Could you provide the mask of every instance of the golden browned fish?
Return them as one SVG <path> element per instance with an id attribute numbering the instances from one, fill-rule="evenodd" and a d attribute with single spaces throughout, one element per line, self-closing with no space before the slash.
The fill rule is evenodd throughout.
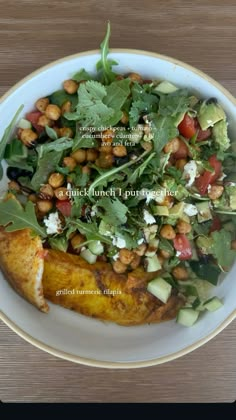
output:
<path id="1" fill-rule="evenodd" d="M 44 312 L 48 312 L 48 305 L 44 298 L 42 283 L 42 277 L 44 265 L 44 252 L 41 240 L 38 236 L 32 236 L 31 231 L 27 229 L 14 232 L 5 232 L 4 229 L 0 228 L 0 266 L 5 275 L 14 289 L 27 300 Z"/>
<path id="2" fill-rule="evenodd" d="M 137 273 L 133 272 L 130 276 L 131 280 L 127 282 L 127 275 L 114 273 L 111 264 L 100 262 L 91 265 L 80 257 L 76 255 L 53 250 L 49 250 L 44 261 L 43 286 L 45 297 L 54 303 L 58 304 L 87 316 L 93 317 L 127 326 L 158 322 L 171 319 L 175 317 L 178 309 L 183 303 L 179 297 L 172 295 L 166 304 L 164 304 L 146 290 L 146 283 L 157 275 L 157 273 L 148 273 L 138 270 Z M 137 278 L 137 284 L 135 284 L 135 278 Z"/>

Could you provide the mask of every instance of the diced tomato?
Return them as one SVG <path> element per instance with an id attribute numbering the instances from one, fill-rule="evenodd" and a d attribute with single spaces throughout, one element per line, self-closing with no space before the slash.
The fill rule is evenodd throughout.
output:
<path id="1" fill-rule="evenodd" d="M 197 119 L 195 119 L 195 127 L 197 132 L 198 130 L 197 141 L 202 141 L 208 139 L 211 135 L 211 129 L 209 128 L 205 130 L 202 130 L 199 123 Z"/>
<path id="2" fill-rule="evenodd" d="M 62 216 L 69 217 L 71 214 L 72 205 L 71 202 L 68 200 L 57 200 L 56 204 L 56 208 L 64 215 Z"/>
<path id="3" fill-rule="evenodd" d="M 178 126 L 179 131 L 181 135 L 185 137 L 187 139 L 191 139 L 189 138 L 193 137 L 196 132 L 195 122 L 194 118 L 191 117 L 187 114 L 185 114 L 184 118 Z"/>
<path id="4" fill-rule="evenodd" d="M 219 231 L 220 230 L 222 226 L 221 221 L 218 216 L 215 216 L 213 219 L 210 229 L 210 233 L 217 231 Z"/>
<path id="5" fill-rule="evenodd" d="M 208 160 L 209 164 L 213 167 L 214 171 L 215 172 L 206 171 L 200 176 L 196 179 L 195 184 L 198 189 L 200 194 L 205 195 L 207 191 L 208 186 L 216 181 L 220 174 L 222 170 L 222 165 L 220 161 L 216 158 L 216 155 L 212 155 Z"/>
<path id="6" fill-rule="evenodd" d="M 191 258 L 192 256 L 192 252 L 191 245 L 186 235 L 182 234 L 177 234 L 173 241 L 174 247 L 177 252 L 181 254 L 177 257 L 181 260 L 187 260 Z"/>
<path id="7" fill-rule="evenodd" d="M 184 142 L 185 141 L 180 140 L 180 143 L 178 151 L 173 154 L 173 155 L 176 160 L 178 159 L 182 159 L 187 157 L 189 152 L 189 150 L 187 146 Z"/>
<path id="8" fill-rule="evenodd" d="M 39 117 L 43 114 L 39 111 L 34 111 L 26 114 L 26 119 L 31 122 L 31 123 L 35 129 L 39 134 L 43 132 L 44 130 L 45 129 L 41 126 L 37 124 Z"/>

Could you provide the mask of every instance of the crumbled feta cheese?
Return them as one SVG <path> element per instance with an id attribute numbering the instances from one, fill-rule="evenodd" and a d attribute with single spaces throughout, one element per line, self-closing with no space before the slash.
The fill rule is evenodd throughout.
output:
<path id="1" fill-rule="evenodd" d="M 112 244 L 113 242 L 113 245 L 121 249 L 126 247 L 126 243 L 125 239 L 118 237 L 113 237 Z"/>
<path id="2" fill-rule="evenodd" d="M 209 184 L 207 188 L 208 194 L 210 192 L 212 188 L 211 184 Z"/>
<path id="3" fill-rule="evenodd" d="M 93 205 L 91 211 L 90 216 L 91 214 L 91 218 L 92 217 L 96 216 L 98 210 L 96 206 L 97 205 Z"/>
<path id="4" fill-rule="evenodd" d="M 67 183 L 67 189 L 68 191 L 72 190 L 72 188 L 71 183 Z"/>
<path id="5" fill-rule="evenodd" d="M 47 229 L 46 230 L 47 234 L 53 234 L 60 233 L 62 230 L 61 220 L 60 220 L 58 212 L 54 212 L 56 213 L 50 213 L 47 219 L 45 216 L 44 221 L 44 223 Z"/>
<path id="6" fill-rule="evenodd" d="M 112 259 L 115 261 L 117 261 L 119 257 L 119 253 L 118 253 L 114 255 L 113 255 Z"/>
<path id="7" fill-rule="evenodd" d="M 137 241 L 138 245 L 140 245 L 144 242 L 144 238 L 142 238 Z"/>
<path id="8" fill-rule="evenodd" d="M 179 251 L 176 252 L 176 257 L 179 257 L 181 254 L 181 252 Z"/>
<path id="9" fill-rule="evenodd" d="M 85 251 L 86 249 L 86 247 L 84 246 L 82 247 L 81 248 L 81 252 Z"/>
<path id="10" fill-rule="evenodd" d="M 188 184 L 187 182 L 186 187 L 190 187 L 193 184 L 198 173 L 197 168 L 196 162 L 194 160 L 190 160 L 184 167 L 184 171 L 183 176 L 185 179 L 188 179 Z"/>
<path id="11" fill-rule="evenodd" d="M 148 224 L 152 224 L 156 223 L 156 221 L 154 217 L 146 210 L 144 208 L 144 221 Z"/>
<path id="12" fill-rule="evenodd" d="M 185 204 L 184 209 L 184 213 L 189 216 L 190 216 L 190 217 L 195 215 L 198 214 L 198 210 L 196 206 L 192 204 Z"/>
<path id="13" fill-rule="evenodd" d="M 143 229 L 146 242 L 150 243 L 149 242 L 149 241 L 155 238 L 158 228 L 158 225 L 154 224 L 156 225 L 153 225 L 146 227 Z"/>

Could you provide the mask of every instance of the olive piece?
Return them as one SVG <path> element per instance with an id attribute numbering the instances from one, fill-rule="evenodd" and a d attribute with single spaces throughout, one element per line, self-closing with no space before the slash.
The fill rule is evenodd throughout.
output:
<path id="1" fill-rule="evenodd" d="M 20 177 L 28 177 L 32 178 L 32 172 L 25 170 L 20 168 L 14 167 L 9 166 L 7 169 L 7 177 L 11 180 L 15 180 L 15 181 Z"/>
<path id="2" fill-rule="evenodd" d="M 129 156 L 125 155 L 127 156 L 119 157 L 115 156 L 114 159 L 115 166 L 119 167 L 120 166 L 128 162 L 129 160 Z"/>
<path id="3" fill-rule="evenodd" d="M 206 104 L 213 104 L 211 103 L 216 104 L 218 103 L 218 102 L 217 98 L 213 97 L 209 98 L 206 102 Z"/>

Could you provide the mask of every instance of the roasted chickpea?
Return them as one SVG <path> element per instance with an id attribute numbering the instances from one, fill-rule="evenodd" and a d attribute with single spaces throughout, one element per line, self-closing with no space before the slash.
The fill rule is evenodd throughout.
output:
<path id="1" fill-rule="evenodd" d="M 159 255 L 163 257 L 165 259 L 171 258 L 170 257 L 171 255 L 168 251 L 164 250 L 160 250 L 159 253 Z"/>
<path id="2" fill-rule="evenodd" d="M 72 138 L 74 133 L 73 134 L 73 130 L 69 127 L 63 127 L 59 129 L 59 133 L 60 137 L 65 137 Z"/>
<path id="3" fill-rule="evenodd" d="M 185 159 L 178 159 L 175 164 L 175 167 L 178 169 L 182 171 L 184 170 L 184 166 L 187 164 L 187 160 Z"/>
<path id="4" fill-rule="evenodd" d="M 104 140 L 101 144 L 100 148 L 99 146 L 99 151 L 103 153 L 112 154 L 113 150 L 113 148 L 111 144 L 110 143 L 106 143 Z"/>
<path id="5" fill-rule="evenodd" d="M 117 274 L 121 274 L 125 273 L 127 269 L 127 265 L 123 264 L 119 259 L 115 261 L 112 264 L 113 269 Z"/>
<path id="6" fill-rule="evenodd" d="M 142 83 L 143 81 L 142 77 L 138 73 L 134 73 L 132 72 L 131 74 L 130 72 L 128 76 L 131 81 L 134 82 Z"/>
<path id="7" fill-rule="evenodd" d="M 49 200 L 38 200 L 37 203 L 37 207 L 39 211 L 39 212 L 44 214 L 49 212 L 53 207 L 53 202 Z"/>
<path id="8" fill-rule="evenodd" d="M 123 80 L 124 78 L 124 76 L 122 75 L 118 75 L 114 78 L 117 80 Z"/>
<path id="9" fill-rule="evenodd" d="M 167 153 L 175 153 L 179 150 L 180 142 L 179 138 L 177 137 L 172 139 L 165 145 L 164 150 L 164 152 Z"/>
<path id="10" fill-rule="evenodd" d="M 91 172 L 91 168 L 88 166 L 86 165 L 82 167 L 82 173 L 87 174 L 89 175 Z"/>
<path id="11" fill-rule="evenodd" d="M 87 161 L 92 162 L 93 162 L 97 159 L 98 155 L 98 153 L 96 149 L 92 148 L 91 149 L 87 149 Z"/>
<path id="12" fill-rule="evenodd" d="M 37 100 L 35 104 L 36 108 L 41 112 L 45 112 L 46 109 L 49 104 L 49 99 L 47 98 L 41 98 Z"/>
<path id="13" fill-rule="evenodd" d="M 77 163 L 73 157 L 65 157 L 63 160 L 63 164 L 66 168 L 67 166 L 71 172 L 74 170 L 77 165 Z"/>
<path id="14" fill-rule="evenodd" d="M 125 125 L 128 124 L 129 120 L 129 117 L 126 111 L 123 111 L 123 114 L 121 119 L 120 122 Z"/>
<path id="15" fill-rule="evenodd" d="M 95 162 L 98 167 L 105 168 L 103 169 L 109 168 L 113 166 L 113 162 L 114 158 L 113 155 L 104 153 L 100 153 L 100 154 L 98 158 Z"/>
<path id="16" fill-rule="evenodd" d="M 77 150 L 71 154 L 71 158 L 72 156 L 77 163 L 82 163 L 86 161 L 86 156 L 87 154 L 85 149 L 79 149 Z"/>
<path id="17" fill-rule="evenodd" d="M 141 261 L 141 257 L 139 255 L 135 254 L 133 259 L 130 264 L 130 268 L 134 270 L 139 266 Z"/>
<path id="18" fill-rule="evenodd" d="M 45 115 L 50 119 L 54 121 L 58 120 L 60 118 L 61 114 L 61 110 L 57 105 L 49 104 L 46 109 L 45 111 Z"/>
<path id="19" fill-rule="evenodd" d="M 236 240 L 232 240 L 231 243 L 231 249 L 236 250 Z"/>
<path id="20" fill-rule="evenodd" d="M 64 183 L 64 175 L 60 173 L 52 173 L 49 178 L 48 181 L 51 187 L 55 189 L 61 187 Z"/>
<path id="21" fill-rule="evenodd" d="M 134 251 L 138 256 L 143 256 L 145 253 L 147 249 L 147 245 L 143 243 L 144 244 L 140 244 L 135 250 L 134 248 Z"/>
<path id="22" fill-rule="evenodd" d="M 122 145 L 118 145 L 118 146 L 113 147 L 113 152 L 114 156 L 119 157 L 123 157 L 127 155 L 127 151 L 126 147 Z"/>
<path id="23" fill-rule="evenodd" d="M 61 114 L 63 115 L 68 112 L 68 113 L 71 112 L 72 103 L 70 101 L 66 101 L 61 107 Z"/>
<path id="24" fill-rule="evenodd" d="M 106 129 L 108 130 L 103 131 L 101 135 L 102 141 L 105 143 L 109 143 L 110 145 L 113 141 L 114 136 L 115 138 L 115 134 L 114 130 L 110 129 Z"/>
<path id="25" fill-rule="evenodd" d="M 190 233 L 192 229 L 191 224 L 186 222 L 187 221 L 179 220 L 176 226 L 177 230 L 180 234 L 185 234 Z"/>
<path id="26" fill-rule="evenodd" d="M 31 129 L 23 129 L 20 135 L 20 139 L 24 145 L 29 147 L 33 145 L 36 141 L 38 137 L 37 133 L 35 132 Z"/>
<path id="27" fill-rule="evenodd" d="M 167 224 L 165 225 L 163 225 L 162 229 L 161 227 L 160 235 L 164 238 L 170 240 L 174 239 L 176 235 L 175 231 L 171 225 Z"/>
<path id="28" fill-rule="evenodd" d="M 38 120 L 37 124 L 43 127 L 50 126 L 48 127 L 52 126 L 53 122 L 51 119 L 50 119 L 45 115 L 41 115 Z"/>
<path id="29" fill-rule="evenodd" d="M 173 276 L 178 280 L 187 280 L 189 277 L 187 269 L 183 267 L 179 266 L 175 267 L 174 267 L 172 271 Z"/>
<path id="30" fill-rule="evenodd" d="M 135 254 L 134 252 L 129 250 L 125 248 L 119 251 L 119 258 L 122 263 L 128 265 L 132 262 L 135 256 Z"/>
<path id="31" fill-rule="evenodd" d="M 12 180 L 8 183 L 8 189 L 11 190 L 18 192 L 20 192 L 21 188 L 20 186 L 16 181 Z"/>
<path id="32" fill-rule="evenodd" d="M 29 194 L 27 198 L 29 199 L 27 200 L 32 202 L 35 203 L 38 201 L 37 195 L 33 193 L 31 194 Z"/>
<path id="33" fill-rule="evenodd" d="M 70 239 L 71 245 L 74 250 L 78 252 L 80 252 L 80 245 L 86 241 L 85 235 L 84 237 L 82 234 L 76 234 L 71 238 Z"/>
<path id="34" fill-rule="evenodd" d="M 60 187 L 56 189 L 55 188 L 54 193 L 57 199 L 63 201 L 67 199 L 68 199 L 68 192 L 67 188 L 63 187 Z"/>
<path id="35" fill-rule="evenodd" d="M 67 80 L 65 80 L 63 84 L 63 87 L 65 91 L 69 94 L 73 94 L 77 92 L 79 85 L 77 82 L 71 79 Z"/>
<path id="36" fill-rule="evenodd" d="M 54 191 L 51 185 L 49 184 L 44 184 L 46 185 L 41 186 L 39 194 L 39 198 L 45 200 L 50 200 L 52 199 L 54 195 Z"/>
<path id="37" fill-rule="evenodd" d="M 212 200 L 215 200 L 221 197 L 223 193 L 224 189 L 224 187 L 220 185 L 211 185 L 211 187 L 208 193 L 208 197 Z"/>

